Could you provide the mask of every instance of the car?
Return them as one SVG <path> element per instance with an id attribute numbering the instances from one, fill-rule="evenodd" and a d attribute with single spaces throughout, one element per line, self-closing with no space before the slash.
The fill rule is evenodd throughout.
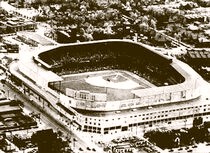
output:
<path id="1" fill-rule="evenodd" d="M 170 149 L 169 152 L 174 152 L 174 150 L 172 149 Z"/>
<path id="2" fill-rule="evenodd" d="M 179 150 L 179 151 L 184 149 L 181 147 L 177 149 Z"/>
<path id="3" fill-rule="evenodd" d="M 91 150 L 88 146 L 87 149 L 87 150 Z"/>
<path id="4" fill-rule="evenodd" d="M 91 150 L 95 152 L 97 150 L 95 148 L 91 148 L 93 149 Z"/>
<path id="5" fill-rule="evenodd" d="M 2 84 L 5 84 L 6 82 L 6 80 L 4 79 L 2 79 L 0 80 Z"/>
<path id="6" fill-rule="evenodd" d="M 185 147 L 185 150 L 188 150 L 189 148 L 189 146 Z"/>
<path id="7" fill-rule="evenodd" d="M 152 106 L 148 106 L 148 109 L 152 109 L 153 107 Z"/>
<path id="8" fill-rule="evenodd" d="M 27 148 L 33 148 L 35 145 L 31 143 L 28 143 L 27 146 Z"/>
<path id="9" fill-rule="evenodd" d="M 38 151 L 37 149 L 34 149 L 28 152 L 29 153 L 34 153 Z"/>
<path id="10" fill-rule="evenodd" d="M 192 152 L 194 150 L 191 149 L 186 152 Z"/>
<path id="11" fill-rule="evenodd" d="M 78 149 L 81 151 L 83 151 L 83 149 L 81 148 Z"/>

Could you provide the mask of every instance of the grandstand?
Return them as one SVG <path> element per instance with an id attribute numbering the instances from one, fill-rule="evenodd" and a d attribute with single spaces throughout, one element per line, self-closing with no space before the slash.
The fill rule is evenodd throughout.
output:
<path id="1" fill-rule="evenodd" d="M 57 109 L 61 115 L 69 119 L 64 121 L 69 126 L 73 126 L 77 130 L 91 134 L 100 134 L 101 137 L 108 136 L 125 132 L 133 132 L 143 125 L 159 122 L 171 122 L 173 120 L 194 117 L 195 112 L 199 115 L 204 113 L 210 105 L 197 101 L 201 95 L 199 85 L 202 79 L 195 71 L 183 62 L 173 59 L 168 58 L 143 45 L 143 44 L 125 40 L 110 40 L 97 41 L 67 44 L 57 46 L 48 50 L 30 53 L 30 56 L 22 56 L 16 65 L 14 64 L 9 67 L 13 77 L 20 81 L 19 85 L 23 88 L 23 92 L 43 107 L 53 107 Z"/>
<path id="2" fill-rule="evenodd" d="M 99 42 L 92 44 L 80 44 L 72 46 L 70 45 L 57 48 L 39 54 L 39 59 L 43 61 L 45 66 L 51 70 L 59 75 L 71 74 L 94 71 L 111 70 L 115 69 L 120 70 L 124 70 L 132 72 L 145 79 L 157 86 L 171 85 L 183 82 L 184 78 L 171 67 L 169 65 L 172 61 L 163 57 L 152 52 L 148 52 L 146 47 L 132 43 L 125 42 L 121 42 L 116 40 L 116 41 Z M 154 58 L 155 60 L 150 61 Z"/>
<path id="3" fill-rule="evenodd" d="M 146 88 L 166 86 L 179 84 L 185 81 L 185 78 L 170 65 L 172 61 L 151 51 L 142 45 L 138 45 L 132 42 L 115 40 L 107 41 L 99 41 L 92 43 L 83 43 L 71 45 L 61 46 L 41 53 L 35 58 L 35 62 L 41 63 L 45 68 L 61 76 L 63 80 L 59 81 L 49 82 L 49 87 L 57 92 L 79 100 L 84 99 L 91 101 L 105 102 L 112 101 L 135 99 L 138 94 L 134 90 L 144 89 Z M 121 79 L 127 79 L 120 82 L 122 83 L 117 82 L 110 77 L 115 76 L 120 73 Z M 131 84 L 135 86 L 128 88 Z M 118 76 L 118 80 L 119 82 L 119 75 Z"/>
<path id="4" fill-rule="evenodd" d="M 181 101 L 197 97 L 197 91 L 193 91 L 193 95 L 191 92 L 196 85 L 195 80 L 191 80 L 188 74 L 170 59 L 160 55 L 142 44 L 130 41 L 114 40 L 107 40 L 103 41 L 99 41 L 64 45 L 39 53 L 33 57 L 34 62 L 40 63 L 43 68 L 58 75 L 62 79 L 48 82 L 48 87 L 59 93 L 67 96 L 66 98 L 76 103 L 70 106 L 79 109 L 87 109 L 104 111 L 133 108 L 143 106 L 160 104 L 160 102 L 165 103 Z"/>

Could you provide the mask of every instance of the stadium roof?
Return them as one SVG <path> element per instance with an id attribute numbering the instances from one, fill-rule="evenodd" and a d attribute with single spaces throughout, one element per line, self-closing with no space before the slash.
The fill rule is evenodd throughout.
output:
<path id="1" fill-rule="evenodd" d="M 52 61 L 52 59 L 56 58 L 57 55 L 68 51 L 73 50 L 76 52 L 76 49 L 80 51 L 84 51 L 84 52 L 89 49 L 91 50 L 95 49 L 104 50 L 108 49 L 109 50 L 113 47 L 114 49 L 118 45 L 119 49 L 121 46 L 122 50 L 124 50 L 129 49 L 125 47 L 122 48 L 122 45 L 127 45 L 129 44 L 131 48 L 133 49 L 127 52 L 130 53 L 130 51 L 136 52 L 137 47 L 141 47 L 142 48 L 138 48 L 139 54 L 141 51 L 141 54 L 148 54 L 151 56 L 155 56 L 156 60 L 161 59 L 161 63 L 171 63 L 171 58 L 168 57 L 163 55 L 155 50 L 155 49 L 151 47 L 146 45 L 139 42 L 138 43 L 130 40 L 113 39 L 109 39 L 107 40 L 101 40 L 86 42 L 74 43 L 58 45 L 53 48 L 46 50 L 38 51 L 40 52 L 36 55 L 34 55 L 34 60 L 35 60 L 40 63 L 44 66 L 49 69 L 53 67 L 54 66 L 49 63 L 46 62 Z"/>
<path id="2" fill-rule="evenodd" d="M 26 64 L 26 66 L 28 70 L 28 71 L 32 71 L 35 72 L 30 74 L 33 75 L 35 74 L 42 78 L 44 78 L 42 79 L 48 82 L 59 81 L 63 80 L 62 78 L 53 72 L 51 71 L 46 71 L 46 70 L 42 68 L 40 64 L 37 64 L 32 62 L 29 62 L 25 63 L 20 63 L 22 64 Z M 38 79 L 35 75 L 34 79 L 35 83 Z"/>

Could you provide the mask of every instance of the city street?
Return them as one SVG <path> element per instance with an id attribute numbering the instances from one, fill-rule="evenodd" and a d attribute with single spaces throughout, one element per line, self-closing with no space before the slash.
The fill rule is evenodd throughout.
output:
<path id="1" fill-rule="evenodd" d="M 117 0 L 93 0 L 89 1 L 81 0 L 0 0 L 0 97 L 1 101 L 0 124 L 0 152 L 47 153 L 151 153 L 165 153 L 169 152 L 180 153 L 190 152 L 199 153 L 210 153 L 210 45 L 210 0 Z M 11 145 L 16 149 L 11 149 Z M 20 143 L 24 142 L 25 146 Z"/>
<path id="2" fill-rule="evenodd" d="M 210 144 L 205 142 L 206 143 L 200 143 L 193 146 L 189 146 L 177 148 L 169 149 L 165 149 L 163 153 L 173 152 L 176 153 L 186 153 L 190 152 L 195 153 L 209 153 L 210 148 Z"/>
<path id="3" fill-rule="evenodd" d="M 22 92 L 17 92 L 15 88 L 10 85 L 7 84 L 9 83 L 4 84 L 0 83 L 0 88 L 5 91 L 5 95 L 9 97 L 11 99 L 17 99 L 22 101 L 23 103 L 24 101 L 24 106 L 27 110 L 31 110 L 31 112 L 38 113 L 42 114 L 41 115 L 41 119 L 45 124 L 47 128 L 51 127 L 54 131 L 58 131 L 59 130 L 63 133 L 66 138 L 67 136 L 70 143 L 70 147 L 71 146 L 75 153 L 84 152 L 90 153 L 97 149 L 98 148 L 94 148 L 93 150 L 92 146 L 88 146 L 86 142 L 76 135 L 69 130 L 66 126 L 62 125 L 52 117 L 44 111 L 32 104 L 28 98 L 22 94 L 20 93 Z M 46 105 L 45 109 L 49 109 Z"/>

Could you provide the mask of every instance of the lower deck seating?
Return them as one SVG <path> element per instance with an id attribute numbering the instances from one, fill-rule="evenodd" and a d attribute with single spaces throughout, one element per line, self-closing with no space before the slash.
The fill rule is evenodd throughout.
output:
<path id="1" fill-rule="evenodd" d="M 139 45 L 134 44 L 130 43 L 123 43 L 119 44 L 119 42 L 111 44 L 109 43 L 103 43 L 88 45 L 75 46 L 71 48 L 65 47 L 43 53 L 39 55 L 42 60 L 51 66 L 52 70 L 59 75 L 69 74 L 74 73 L 79 73 L 91 71 L 108 70 L 117 69 L 122 70 L 126 70 L 134 73 L 146 79 L 150 82 L 157 86 L 170 85 L 180 83 L 184 81 L 184 78 L 174 69 L 170 65 L 170 61 Z"/>

